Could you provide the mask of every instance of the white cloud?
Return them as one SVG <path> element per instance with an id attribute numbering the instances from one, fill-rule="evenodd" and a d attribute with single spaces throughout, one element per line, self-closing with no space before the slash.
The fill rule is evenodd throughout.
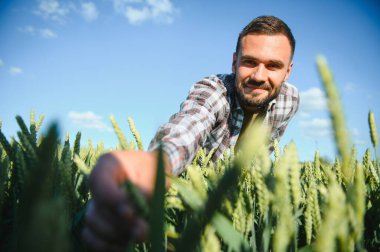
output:
<path id="1" fill-rule="evenodd" d="M 37 12 L 36 10 L 35 12 L 36 14 L 42 16 L 43 18 L 58 22 L 59 23 L 65 23 L 65 19 L 66 15 L 70 12 L 70 6 L 64 6 L 57 0 L 38 0 L 39 3 Z"/>
<path id="2" fill-rule="evenodd" d="M 317 128 L 321 129 L 322 128 L 330 127 L 331 125 L 331 121 L 328 119 L 318 118 L 314 118 L 310 121 L 301 121 L 300 123 L 300 127 L 303 128 L 309 128 L 311 127 L 316 129 Z"/>
<path id="3" fill-rule="evenodd" d="M 323 110 L 327 108 L 327 100 L 324 94 L 321 90 L 321 89 L 315 87 L 303 92 L 300 92 L 300 100 L 301 98 L 300 106 L 300 110 L 305 111 L 312 111 Z"/>
<path id="4" fill-rule="evenodd" d="M 146 7 L 142 8 L 144 9 L 139 9 L 131 7 L 127 7 L 125 15 L 128 19 L 130 23 L 135 24 L 140 23 L 149 19 L 151 15 L 150 10 Z"/>
<path id="5" fill-rule="evenodd" d="M 158 15 L 161 13 L 170 13 L 173 11 L 173 7 L 171 2 L 169 1 L 171 0 L 147 0 L 147 3 L 152 6 L 152 9 L 153 15 Z"/>
<path id="6" fill-rule="evenodd" d="M 160 23 L 166 23 L 168 24 L 173 22 L 174 16 L 178 11 L 173 5 L 170 0 L 113 0 L 114 8 L 116 12 L 125 16 L 131 24 L 138 24 L 147 21 L 151 20 Z"/>
<path id="7" fill-rule="evenodd" d="M 47 28 L 36 28 L 32 26 L 26 26 L 22 28 L 17 29 L 21 32 L 34 36 L 39 36 L 46 39 L 52 39 L 57 37 L 57 34 L 53 31 Z"/>
<path id="8" fill-rule="evenodd" d="M 21 32 L 23 32 L 31 35 L 35 35 L 36 33 L 36 31 L 34 27 L 32 26 L 26 26 L 22 28 L 17 29 Z"/>
<path id="9" fill-rule="evenodd" d="M 180 12 L 172 3 L 171 0 L 112 0 L 115 12 L 122 15 L 132 24 L 139 24 L 148 21 L 153 21 L 159 23 L 171 24 L 174 20 L 174 16 Z M 80 3 L 68 2 L 60 0 L 38 0 L 38 6 L 34 13 L 44 18 L 44 19 L 53 21 L 62 24 L 66 23 L 69 15 L 73 13 L 76 13 L 82 16 L 86 21 L 90 22 L 96 20 L 99 16 L 99 12 L 93 1 L 84 1 Z M 36 34 L 36 30 L 31 29 L 25 32 Z"/>
<path id="10" fill-rule="evenodd" d="M 303 111 L 299 111 L 298 114 L 301 118 L 310 118 L 311 116 L 311 114 L 307 112 Z"/>
<path id="11" fill-rule="evenodd" d="M 124 10 L 126 5 L 131 4 L 141 3 L 145 0 L 113 0 L 113 5 L 115 10 L 117 11 Z"/>
<path id="12" fill-rule="evenodd" d="M 349 129 L 351 130 L 349 131 L 351 136 L 356 137 L 358 137 L 360 134 L 359 130 L 356 128 L 351 128 L 353 129 Z"/>
<path id="13" fill-rule="evenodd" d="M 320 138 L 327 138 L 327 137 L 332 139 L 333 135 L 333 131 L 332 124 L 331 120 L 328 118 L 327 119 L 323 118 L 314 118 L 310 120 L 301 120 L 298 125 L 303 135 L 304 136 L 308 138 L 317 141 L 322 139 Z M 350 138 L 356 146 L 357 145 L 362 145 L 366 143 L 362 138 L 360 132 L 357 128 L 352 128 L 348 130 L 348 131 Z"/>
<path id="14" fill-rule="evenodd" d="M 86 3 L 82 3 L 81 8 L 81 14 L 84 19 L 89 22 L 93 21 L 97 19 L 99 15 L 99 13 L 96 6 L 93 2 L 84 2 Z"/>
<path id="15" fill-rule="evenodd" d="M 5 65 L 2 59 L 0 59 L 0 67 L 1 67 Z"/>
<path id="16" fill-rule="evenodd" d="M 103 122 L 102 117 L 98 115 L 91 111 L 81 113 L 81 112 L 72 111 L 67 114 L 69 118 L 72 122 L 80 127 L 87 128 L 96 129 L 100 131 L 112 131 L 112 129 Z"/>
<path id="17" fill-rule="evenodd" d="M 93 2 L 89 1 L 84 2 L 77 4 L 73 2 L 65 2 L 61 0 L 38 0 L 38 8 L 34 13 L 44 18 L 45 19 L 53 21 L 61 24 L 65 24 L 70 14 L 74 13 L 78 14 L 87 21 L 91 22 L 97 19 L 99 15 L 99 12 L 96 6 Z"/>
<path id="18" fill-rule="evenodd" d="M 360 131 L 356 128 L 351 128 L 349 131 L 351 138 L 352 136 L 353 142 L 356 145 L 362 145 L 366 144 L 366 142 L 361 136 Z"/>
<path id="19" fill-rule="evenodd" d="M 55 38 L 57 37 L 56 32 L 55 34 L 52 30 L 48 29 L 40 29 L 39 32 L 40 36 L 44 38 L 51 39 L 51 38 Z"/>
<path id="20" fill-rule="evenodd" d="M 305 136 L 312 138 L 316 140 L 319 138 L 323 137 L 330 136 L 332 132 L 331 125 L 331 121 L 330 119 L 316 118 L 311 119 L 313 120 L 301 121 L 300 120 L 299 126 Z"/>
<path id="21" fill-rule="evenodd" d="M 10 67 L 9 72 L 10 74 L 15 76 L 16 75 L 22 74 L 23 72 L 23 70 L 21 68 L 17 67 Z"/>

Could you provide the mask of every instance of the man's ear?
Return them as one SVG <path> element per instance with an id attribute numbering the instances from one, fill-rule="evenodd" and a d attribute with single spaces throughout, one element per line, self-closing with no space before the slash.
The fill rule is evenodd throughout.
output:
<path id="1" fill-rule="evenodd" d="M 289 64 L 286 75 L 285 76 L 284 81 L 287 81 L 290 75 L 293 65 L 293 61 Z"/>
<path id="2" fill-rule="evenodd" d="M 237 56 L 235 51 L 233 54 L 232 70 L 232 71 L 235 75 L 236 73 L 236 64 Z"/>

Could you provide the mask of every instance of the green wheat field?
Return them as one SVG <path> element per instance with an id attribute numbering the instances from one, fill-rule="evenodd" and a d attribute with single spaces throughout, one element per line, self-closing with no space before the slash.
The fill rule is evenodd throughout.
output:
<path id="1" fill-rule="evenodd" d="M 129 193 L 138 212 L 150 223 L 150 239 L 143 244 L 129 244 L 124 251 L 301 251 L 380 251 L 380 166 L 376 151 L 378 139 L 374 115 L 371 111 L 368 116 L 369 132 L 373 146 L 369 147 L 363 157 L 357 157 L 355 146 L 351 145 L 345 124 L 344 114 L 337 89 L 325 59 L 318 55 L 317 66 L 328 100 L 337 152 L 337 156 L 333 164 L 321 159 L 317 150 L 314 159 L 303 163 L 298 160 L 296 144 L 291 143 L 280 149 L 278 143 L 274 143 L 274 159 L 268 155 L 266 139 L 259 128 L 248 130 L 248 138 L 257 140 L 243 143 L 241 150 L 236 153 L 232 150 L 216 163 L 210 161 L 212 154 L 200 149 L 186 172 L 179 177 L 171 178 L 171 187 L 166 191 L 163 162 L 160 154 L 154 196 L 148 203 L 131 183 L 126 183 L 120 186 Z M 20 116 L 15 117 L 20 128 L 15 137 L 7 140 L 0 128 L 0 251 L 88 251 L 81 237 L 86 206 L 91 198 L 88 185 L 88 175 L 100 155 L 108 151 L 102 143 L 93 144 L 90 140 L 86 146 L 80 146 L 81 133 L 72 139 L 67 135 L 64 140 L 59 139 L 58 125 L 52 124 L 47 132 L 39 133 L 44 116 L 37 118 L 31 112 L 29 127 Z M 115 118 L 110 118 L 119 141 L 115 149 L 144 149 L 140 136 L 132 119 L 128 117 L 128 123 L 134 139 L 127 141 Z"/>

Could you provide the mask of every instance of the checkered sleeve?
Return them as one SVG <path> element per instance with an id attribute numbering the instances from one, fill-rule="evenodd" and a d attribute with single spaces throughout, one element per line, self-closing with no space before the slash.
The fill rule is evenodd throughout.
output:
<path id="1" fill-rule="evenodd" d="M 279 109 L 284 113 L 282 122 L 278 125 L 277 132 L 277 140 L 280 141 L 280 140 L 283 135 L 290 120 L 291 120 L 298 110 L 299 106 L 300 98 L 299 93 L 296 87 L 288 83 L 286 83 L 286 94 L 284 97 L 282 108 L 283 109 Z"/>
<path id="2" fill-rule="evenodd" d="M 203 145 L 212 129 L 223 117 L 228 106 L 226 95 L 227 91 L 222 82 L 216 77 L 213 78 L 209 77 L 198 82 L 190 89 L 187 99 L 180 105 L 180 111 L 173 115 L 166 124 L 162 125 L 158 130 L 149 147 L 150 151 L 157 149 L 160 142 L 162 142 L 164 151 L 168 156 L 172 166 L 172 171 L 175 176 L 184 171 L 186 165 L 191 162 L 200 146 Z"/>

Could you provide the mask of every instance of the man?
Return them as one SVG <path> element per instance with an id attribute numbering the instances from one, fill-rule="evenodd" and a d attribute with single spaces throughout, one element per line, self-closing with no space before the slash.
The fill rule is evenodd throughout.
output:
<path id="1" fill-rule="evenodd" d="M 149 148 L 150 152 L 115 151 L 101 157 L 90 176 L 90 186 L 94 200 L 89 205 L 86 218 L 86 226 L 83 232 L 84 239 L 89 243 L 90 247 L 100 251 L 107 250 L 120 251 L 129 240 L 143 240 L 147 231 L 146 223 L 138 217 L 127 197 L 118 187 L 126 180 L 132 181 L 148 198 L 152 193 L 156 170 L 156 149 L 160 140 L 163 144 L 166 173 L 177 175 L 181 173 L 192 159 L 200 146 L 205 147 L 209 150 L 214 149 L 213 160 L 217 159 L 230 147 L 238 147 L 241 135 L 248 126 L 262 118 L 270 131 L 272 140 L 281 138 L 290 120 L 298 110 L 299 98 L 297 89 L 286 82 L 290 74 L 293 64 L 292 60 L 295 47 L 295 40 L 288 26 L 278 18 L 271 16 L 262 16 L 251 21 L 242 31 L 239 36 L 232 63 L 232 74 L 226 75 L 213 75 L 203 79 L 195 84 L 190 91 L 186 101 L 182 103 L 180 111 L 171 117 L 168 123 L 162 126 L 158 131 Z"/>

